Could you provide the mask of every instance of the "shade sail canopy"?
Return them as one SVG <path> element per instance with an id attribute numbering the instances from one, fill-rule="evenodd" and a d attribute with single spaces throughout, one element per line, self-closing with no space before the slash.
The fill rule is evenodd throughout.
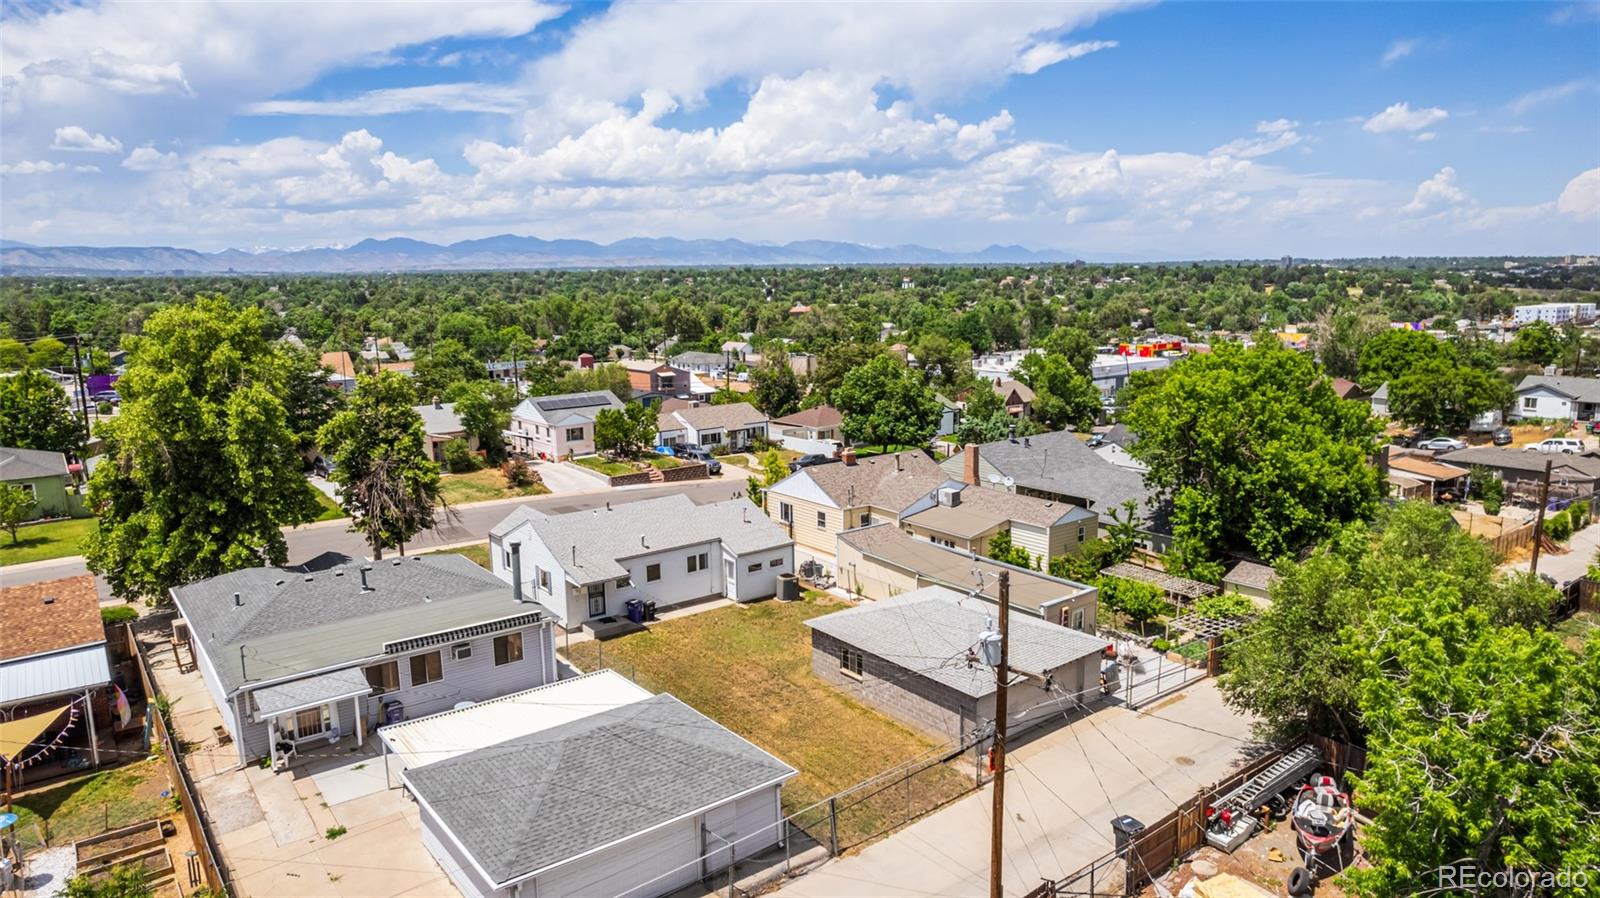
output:
<path id="1" fill-rule="evenodd" d="M 62 705 L 32 714 L 26 717 L 0 723 L 0 759 L 10 760 L 41 746 L 40 738 L 71 704 L 63 703 Z"/>

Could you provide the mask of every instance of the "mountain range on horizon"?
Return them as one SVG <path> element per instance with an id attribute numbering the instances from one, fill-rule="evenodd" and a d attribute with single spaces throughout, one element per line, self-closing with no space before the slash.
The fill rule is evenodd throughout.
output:
<path id="1" fill-rule="evenodd" d="M 735 239 L 628 238 L 605 244 L 579 239 L 552 239 L 506 234 L 442 245 L 404 237 L 366 239 L 344 248 L 325 247 L 251 252 L 237 249 L 208 252 L 168 246 L 38 246 L 11 240 L 0 241 L 0 275 L 151 274 L 300 274 L 405 271 L 412 272 L 614 267 L 694 267 L 933 264 L 1018 264 L 1072 262 L 1080 256 L 1065 250 L 1033 250 L 1017 245 L 993 245 L 979 251 L 948 251 L 911 244 L 883 247 L 836 241 L 810 240 L 764 245 Z"/>

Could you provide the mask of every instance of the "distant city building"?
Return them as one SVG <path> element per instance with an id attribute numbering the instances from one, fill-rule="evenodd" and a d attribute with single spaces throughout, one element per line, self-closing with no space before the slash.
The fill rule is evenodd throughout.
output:
<path id="1" fill-rule="evenodd" d="M 1554 325 L 1575 321 L 1586 321 L 1595 320 L 1597 313 L 1597 306 L 1593 303 L 1542 303 L 1514 307 L 1513 322 L 1518 325 L 1541 321 Z"/>

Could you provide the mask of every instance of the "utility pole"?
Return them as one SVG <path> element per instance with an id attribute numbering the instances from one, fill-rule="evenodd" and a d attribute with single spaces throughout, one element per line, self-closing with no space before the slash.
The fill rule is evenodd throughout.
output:
<path id="1" fill-rule="evenodd" d="M 996 673 L 995 726 L 993 753 L 994 770 L 990 871 L 990 898 L 1003 898 L 1003 863 L 1002 852 L 1004 819 L 1004 787 L 1007 720 L 1008 642 L 1009 594 L 1009 572 L 1002 570 L 999 574 L 998 594 L 999 606 L 998 645 L 998 662 L 995 666 Z"/>
<path id="2" fill-rule="evenodd" d="M 92 434 L 92 429 L 90 424 L 88 399 L 85 384 L 81 351 L 82 334 L 74 334 L 73 339 L 74 363 L 78 397 L 78 404 L 81 412 L 85 441 L 86 445 Z M 76 461 L 82 462 L 81 458 Z"/>
<path id="3" fill-rule="evenodd" d="M 1549 496 L 1549 491 L 1553 459 L 1547 459 L 1541 484 L 1539 505 L 1534 528 L 1533 543 L 1530 565 L 1530 574 L 1537 576 L 1543 533 L 1543 527 Z"/>

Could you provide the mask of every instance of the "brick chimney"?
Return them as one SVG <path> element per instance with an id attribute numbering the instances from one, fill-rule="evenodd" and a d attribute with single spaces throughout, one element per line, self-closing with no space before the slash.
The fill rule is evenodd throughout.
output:
<path id="1" fill-rule="evenodd" d="M 977 444 L 967 443 L 964 449 L 963 482 L 969 485 L 979 485 L 979 448 Z"/>
<path id="2" fill-rule="evenodd" d="M 851 447 L 845 447 L 842 451 L 840 457 L 844 465 L 854 466 L 857 460 L 855 450 Z"/>

